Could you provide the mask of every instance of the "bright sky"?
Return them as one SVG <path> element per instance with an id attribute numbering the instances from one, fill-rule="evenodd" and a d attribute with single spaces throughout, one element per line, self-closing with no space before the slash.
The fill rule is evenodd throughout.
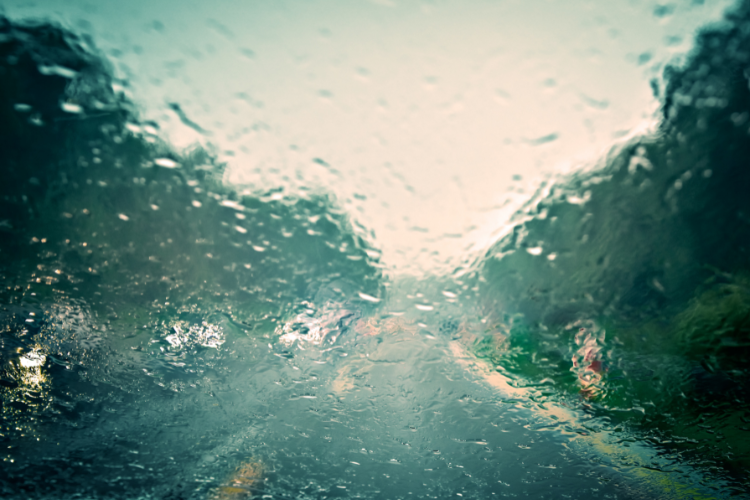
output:
<path id="1" fill-rule="evenodd" d="M 181 0 L 76 1 L 0 1 L 7 16 L 52 19 L 76 31 L 90 34 L 128 84 L 130 96 L 141 106 L 144 118 L 157 121 L 165 138 L 180 148 L 199 142 L 212 145 L 230 168 L 226 181 L 252 189 L 282 188 L 291 194 L 303 187 L 328 191 L 370 235 L 390 273 L 419 274 L 454 268 L 488 247 L 516 209 L 546 177 L 594 163 L 613 143 L 651 125 L 658 106 L 648 81 L 660 75 L 664 63 L 689 51 L 696 28 L 718 18 L 731 1 L 718 0 L 666 3 L 647 0 L 431 0 L 215 1 Z M 201 134 L 181 121 L 168 104 L 177 102 L 186 117 L 206 131 Z"/>

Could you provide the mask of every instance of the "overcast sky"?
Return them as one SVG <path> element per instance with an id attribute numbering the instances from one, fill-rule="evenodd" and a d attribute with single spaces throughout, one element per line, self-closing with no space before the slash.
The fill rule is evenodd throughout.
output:
<path id="1" fill-rule="evenodd" d="M 180 148 L 196 143 L 211 144 L 230 165 L 227 181 L 255 190 L 282 187 L 291 194 L 303 187 L 331 191 L 356 221 L 370 232 L 390 272 L 418 274 L 451 267 L 487 248 L 515 210 L 546 176 L 591 164 L 616 142 L 652 125 L 658 105 L 648 81 L 660 76 L 664 63 L 688 53 L 696 29 L 717 18 L 731 2 L 715 0 L 669 3 L 640 0 L 538 0 L 496 1 L 482 0 L 406 1 L 390 0 L 260 1 L 136 0 L 120 1 L 0 1 L 7 16 L 52 19 L 76 31 L 88 33 L 111 60 L 146 118 L 157 121 L 165 138 Z M 178 103 L 182 119 L 169 105 Z"/>

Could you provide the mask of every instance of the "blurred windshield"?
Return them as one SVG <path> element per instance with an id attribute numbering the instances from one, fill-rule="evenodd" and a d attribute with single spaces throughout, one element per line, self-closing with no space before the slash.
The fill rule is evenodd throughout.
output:
<path id="1" fill-rule="evenodd" d="M 750 1 L 649 2 L 395 2 L 131 2 L 112 4 L 0 2 L 0 278 L 0 435 L 5 446 L 0 491 L 8 498 L 405 498 L 488 497 L 737 498 L 746 495 L 750 462 L 750 265 L 750 197 Z"/>

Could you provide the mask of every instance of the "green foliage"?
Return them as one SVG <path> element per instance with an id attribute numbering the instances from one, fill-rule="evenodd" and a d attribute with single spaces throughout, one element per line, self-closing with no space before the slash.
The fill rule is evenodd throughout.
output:
<path id="1" fill-rule="evenodd" d="M 750 282 L 746 276 L 724 276 L 724 282 L 728 277 L 730 282 L 714 283 L 691 300 L 685 310 L 675 318 L 675 338 L 691 358 L 707 362 L 714 369 L 730 370 L 745 369 L 750 366 L 748 357 L 750 346 Z"/>

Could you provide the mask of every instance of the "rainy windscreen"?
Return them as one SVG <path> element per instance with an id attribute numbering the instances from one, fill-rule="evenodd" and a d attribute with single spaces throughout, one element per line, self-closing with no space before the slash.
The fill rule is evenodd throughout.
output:
<path id="1" fill-rule="evenodd" d="M 392 499 L 497 498 L 724 499 L 750 496 L 750 1 L 426 1 L 78 2 L 0 1 L 0 497 L 18 499 Z"/>

